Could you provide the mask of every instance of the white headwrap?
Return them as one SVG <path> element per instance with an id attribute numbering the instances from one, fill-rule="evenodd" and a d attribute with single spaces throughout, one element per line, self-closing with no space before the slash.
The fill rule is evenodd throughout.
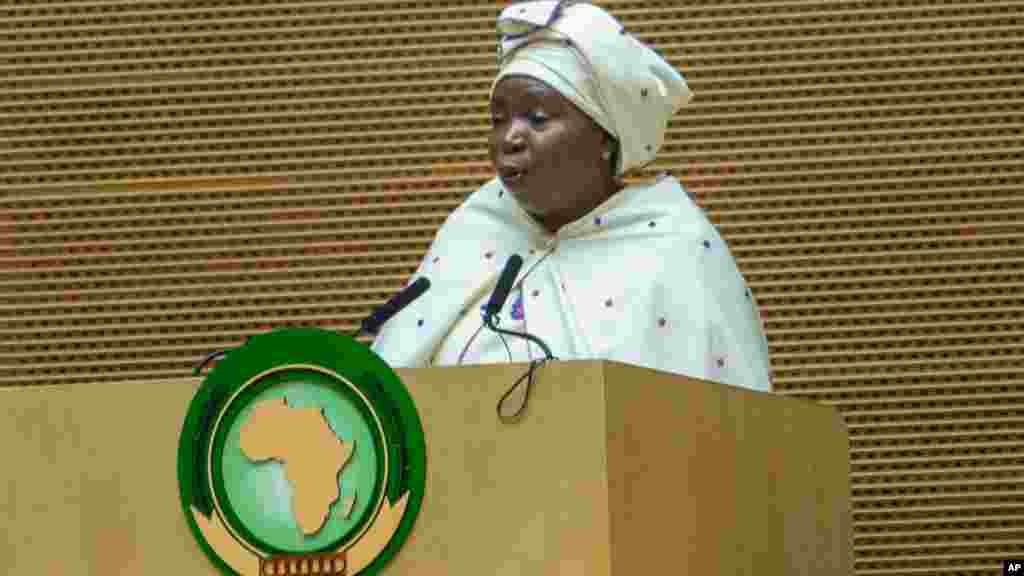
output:
<path id="1" fill-rule="evenodd" d="M 626 32 L 616 19 L 600 8 L 591 4 L 580 3 L 567 5 L 556 20 L 520 38 L 504 38 L 500 47 L 500 70 L 491 88 L 491 96 L 498 81 L 509 75 L 529 76 L 546 83 L 572 102 L 619 142 L 619 162 L 617 174 L 648 164 L 662 146 L 670 117 L 690 100 L 692 95 L 683 76 L 653 50 Z M 499 17 L 499 26 L 508 22 L 545 25 L 559 2 L 537 1 L 515 4 L 505 9 Z"/>

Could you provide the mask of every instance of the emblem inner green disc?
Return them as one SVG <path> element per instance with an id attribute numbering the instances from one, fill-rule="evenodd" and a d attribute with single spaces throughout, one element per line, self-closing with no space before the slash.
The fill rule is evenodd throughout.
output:
<path id="1" fill-rule="evenodd" d="M 369 409 L 358 395 L 340 386 L 327 375 L 312 370 L 289 370 L 265 377 L 268 385 L 261 385 L 251 394 L 243 394 L 232 402 L 224 419 L 229 422 L 228 426 L 220 425 L 218 437 L 214 440 L 213 461 L 222 464 L 213 470 L 214 488 L 220 500 L 226 499 L 232 527 L 270 549 L 285 553 L 325 550 L 344 542 L 346 536 L 356 534 L 378 502 L 383 471 L 379 461 L 381 438 Z M 319 473 L 332 475 L 337 481 L 337 500 L 330 501 L 332 494 L 327 493 L 323 502 L 327 515 L 321 528 L 309 535 L 303 534 L 292 505 L 295 497 L 295 480 L 287 478 L 287 463 L 278 458 L 255 461 L 244 453 L 240 440 L 242 425 L 249 422 L 256 406 L 275 401 L 296 409 L 310 408 L 320 410 L 327 429 L 340 440 L 353 446 L 352 454 L 340 471 L 324 470 Z"/>
<path id="2" fill-rule="evenodd" d="M 330 566 L 334 573 L 353 576 L 375 574 L 399 549 L 412 528 L 425 492 L 425 447 L 421 423 L 411 398 L 395 373 L 372 351 L 350 338 L 317 328 L 292 328 L 252 337 L 242 346 L 229 352 L 211 371 L 194 396 L 184 424 L 178 450 L 178 477 L 183 509 L 187 523 L 203 551 L 223 573 L 245 576 L 302 573 L 303 567 Z"/>

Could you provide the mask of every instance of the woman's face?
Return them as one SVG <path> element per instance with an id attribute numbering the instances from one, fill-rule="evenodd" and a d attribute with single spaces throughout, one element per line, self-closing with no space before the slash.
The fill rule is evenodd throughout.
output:
<path id="1" fill-rule="evenodd" d="M 540 80 L 522 76 L 507 76 L 496 86 L 490 105 L 493 128 L 490 141 L 490 158 L 506 190 L 548 230 L 554 232 L 563 225 L 581 217 L 608 198 L 616 190 L 609 163 L 602 155 L 612 142 L 602 129 L 561 94 Z"/>

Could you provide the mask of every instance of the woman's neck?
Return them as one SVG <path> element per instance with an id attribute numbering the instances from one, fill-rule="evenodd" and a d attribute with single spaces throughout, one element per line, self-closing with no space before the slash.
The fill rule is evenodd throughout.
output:
<path id="1" fill-rule="evenodd" d="M 606 184 L 604 192 L 585 204 L 577 206 L 570 212 L 551 214 L 546 216 L 531 214 L 535 221 L 552 235 L 556 234 L 562 227 L 583 217 L 605 202 L 625 187 L 624 183 L 616 178 Z"/>

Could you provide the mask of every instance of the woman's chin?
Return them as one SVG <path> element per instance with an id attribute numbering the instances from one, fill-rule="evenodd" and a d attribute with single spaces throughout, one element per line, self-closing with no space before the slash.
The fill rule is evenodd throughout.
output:
<path id="1" fill-rule="evenodd" d="M 530 215 L 538 219 L 546 216 L 551 211 L 541 206 L 539 206 L 527 200 L 520 194 L 511 193 L 521 208 Z"/>

